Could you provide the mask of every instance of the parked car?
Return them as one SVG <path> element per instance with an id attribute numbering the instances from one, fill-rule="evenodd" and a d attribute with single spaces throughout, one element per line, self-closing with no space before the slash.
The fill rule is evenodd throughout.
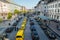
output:
<path id="1" fill-rule="evenodd" d="M 42 22 L 38 22 L 39 25 L 43 25 L 43 23 Z"/>
<path id="2" fill-rule="evenodd" d="M 37 32 L 38 31 L 33 31 L 31 34 L 33 40 L 39 40 L 39 36 Z"/>
<path id="3" fill-rule="evenodd" d="M 50 37 L 48 38 L 55 39 L 56 39 L 56 37 L 54 33 L 50 33 L 48 36 Z"/>
<path id="4" fill-rule="evenodd" d="M 6 33 L 9 33 L 13 31 L 14 27 L 10 27 L 6 29 Z"/>
<path id="5" fill-rule="evenodd" d="M 31 22 L 34 20 L 30 19 L 30 23 Z"/>
<path id="6" fill-rule="evenodd" d="M 47 27 L 45 26 L 40 27 L 44 30 L 47 30 Z"/>
<path id="7" fill-rule="evenodd" d="M 30 23 L 31 26 L 35 24 L 34 23 L 32 20 Z"/>
<path id="8" fill-rule="evenodd" d="M 36 31 L 36 30 L 35 26 L 31 26 L 30 29 L 32 31 Z"/>
<path id="9" fill-rule="evenodd" d="M 60 22 L 54 19 L 52 20 L 50 20 L 55 22 L 58 23 Z"/>
<path id="10" fill-rule="evenodd" d="M 46 31 L 47 36 L 51 39 L 56 39 L 56 35 L 52 32 Z"/>
<path id="11" fill-rule="evenodd" d="M 37 17 L 34 19 L 37 20 Z"/>
<path id="12" fill-rule="evenodd" d="M 14 22 L 12 26 L 16 26 L 17 24 L 17 22 L 15 22 L 15 24 Z"/>

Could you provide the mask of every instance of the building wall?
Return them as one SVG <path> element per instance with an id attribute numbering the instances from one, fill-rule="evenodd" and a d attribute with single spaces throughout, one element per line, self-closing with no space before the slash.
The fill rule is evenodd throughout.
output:
<path id="1" fill-rule="evenodd" d="M 21 6 L 19 6 L 15 4 L 4 2 L 0 1 L 0 18 L 4 19 L 2 20 L 7 20 L 7 16 L 8 12 L 10 12 L 14 13 L 15 8 L 16 9 L 21 10 Z"/>
<path id="2" fill-rule="evenodd" d="M 9 11 L 13 13 L 14 13 L 15 8 L 16 9 L 20 11 L 22 7 L 18 6 L 14 4 L 15 5 L 8 3 L 7 2 L 9 10 Z"/>
<path id="3" fill-rule="evenodd" d="M 48 3 L 47 7 L 48 5 L 48 11 L 49 17 L 53 19 L 60 20 L 60 1 L 55 1 L 51 3 Z"/>
<path id="4" fill-rule="evenodd" d="M 0 0 L 0 18 L 6 19 L 7 14 L 9 11 L 9 9 L 7 3 L 1 2 Z"/>
<path id="5" fill-rule="evenodd" d="M 38 11 L 40 12 L 40 15 L 44 15 L 48 12 L 47 11 L 46 5 L 47 6 L 45 2 L 44 1 L 40 1 L 37 5 L 35 9 L 35 11 L 39 12 Z"/>
<path id="6" fill-rule="evenodd" d="M 44 14 L 53 19 L 60 20 L 60 0 L 56 0 L 55 2 L 55 0 L 53 1 L 51 0 L 51 2 L 49 1 L 41 1 L 40 4 L 38 3 L 35 9 L 35 11 L 40 11 L 40 14 L 43 14 L 44 16 Z M 45 4 L 46 3 L 48 4 Z"/>

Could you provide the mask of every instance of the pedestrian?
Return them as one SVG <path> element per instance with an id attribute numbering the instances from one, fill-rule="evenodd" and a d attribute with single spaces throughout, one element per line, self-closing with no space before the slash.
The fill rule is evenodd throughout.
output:
<path id="1" fill-rule="evenodd" d="M 18 32 L 18 28 L 17 26 L 17 30 Z"/>
<path id="2" fill-rule="evenodd" d="M 15 32 L 16 30 L 16 25 L 15 27 Z"/>

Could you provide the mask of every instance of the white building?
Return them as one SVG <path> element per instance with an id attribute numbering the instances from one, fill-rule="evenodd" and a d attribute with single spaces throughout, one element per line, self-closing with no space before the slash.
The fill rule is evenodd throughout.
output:
<path id="1" fill-rule="evenodd" d="M 39 13 L 41 14 L 39 15 L 45 15 L 47 12 L 47 10 L 46 6 L 47 6 L 45 1 L 39 1 L 36 7 L 35 6 L 35 11 Z"/>
<path id="2" fill-rule="evenodd" d="M 60 1 L 55 1 L 51 2 L 47 4 L 48 10 L 48 16 L 53 19 L 60 20 Z"/>
<path id="3" fill-rule="evenodd" d="M 53 19 L 60 20 L 60 0 L 41 0 L 37 5 L 35 8 L 35 11 L 39 12 L 37 11 L 41 12 L 39 13 L 45 15 Z"/>
<path id="4" fill-rule="evenodd" d="M 0 18 L 6 19 L 7 14 L 9 11 L 8 5 L 5 3 L 0 1 Z"/>
<path id="5" fill-rule="evenodd" d="M 0 18 L 3 18 L 5 21 L 7 19 L 7 15 L 9 11 L 10 12 L 14 13 L 15 8 L 16 9 L 20 11 L 21 9 L 22 11 L 22 7 L 18 5 L 11 3 L 8 2 L 3 0 L 0 0 Z"/>
<path id="6" fill-rule="evenodd" d="M 14 4 L 10 3 L 6 3 L 8 4 L 8 9 L 9 7 L 10 12 L 14 13 L 15 8 L 16 9 L 20 11 L 21 9 L 22 11 L 22 6 L 21 6 Z"/>

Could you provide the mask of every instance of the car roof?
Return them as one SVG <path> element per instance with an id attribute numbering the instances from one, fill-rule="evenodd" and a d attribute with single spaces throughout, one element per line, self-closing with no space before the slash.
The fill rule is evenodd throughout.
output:
<path id="1" fill-rule="evenodd" d="M 19 30 L 16 35 L 17 36 L 22 36 L 24 31 L 25 30 Z"/>

